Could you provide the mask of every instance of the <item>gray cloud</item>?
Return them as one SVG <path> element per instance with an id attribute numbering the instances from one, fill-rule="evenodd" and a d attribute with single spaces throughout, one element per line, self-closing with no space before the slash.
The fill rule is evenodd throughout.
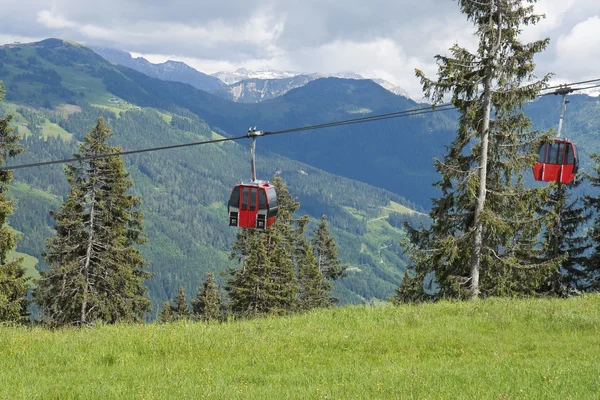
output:
<path id="1" fill-rule="evenodd" d="M 402 86 L 415 95 L 419 94 L 419 85 L 412 72 L 416 66 L 431 74 L 435 73 L 434 54 L 444 52 L 455 42 L 471 47 L 477 44 L 470 25 L 459 12 L 456 2 L 448 0 L 267 0 L 224 1 L 150 0 L 106 0 L 95 2 L 84 0 L 3 0 L 0 12 L 3 22 L 0 32 L 0 40 L 54 37 L 74 40 L 93 45 L 111 46 L 146 55 L 152 61 L 161 61 L 167 58 L 180 59 L 206 72 L 236 67 L 289 69 L 310 72 L 354 71 L 369 76 L 379 76 Z M 541 0 L 535 8 L 548 16 L 538 27 L 525 29 L 524 37 L 530 40 L 549 35 L 553 41 L 548 51 L 538 58 L 540 74 L 552 70 L 557 73 L 557 78 L 575 80 L 594 73 L 593 68 L 585 66 L 585 52 L 591 52 L 594 60 L 600 59 L 592 45 L 596 38 L 585 36 L 599 31 L 594 16 L 600 16 L 600 3 L 596 0 Z M 578 64 L 568 61 L 576 59 Z"/>

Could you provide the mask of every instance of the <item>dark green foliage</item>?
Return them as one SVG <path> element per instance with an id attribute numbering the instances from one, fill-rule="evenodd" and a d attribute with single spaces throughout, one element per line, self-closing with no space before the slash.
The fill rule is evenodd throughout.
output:
<path id="1" fill-rule="evenodd" d="M 585 195 L 585 205 L 587 209 L 591 209 L 594 213 L 593 226 L 590 230 L 588 235 L 592 245 L 592 253 L 585 262 L 585 280 L 582 285 L 585 290 L 600 291 L 600 196 Z M 592 167 L 593 175 L 588 175 L 588 179 L 594 188 L 600 187 L 600 155 L 596 154 L 590 154 L 594 164 Z"/>
<path id="2" fill-rule="evenodd" d="M 175 297 L 173 305 L 171 307 L 171 316 L 173 320 L 188 319 L 192 316 L 191 315 L 185 294 L 184 286 L 180 286 L 177 296 Z"/>
<path id="3" fill-rule="evenodd" d="M 302 254 L 299 261 L 299 271 L 298 276 L 299 288 L 297 308 L 304 311 L 318 308 L 322 308 L 331 306 L 332 302 L 328 293 L 332 290 L 332 285 L 327 279 L 321 271 L 315 258 L 313 247 L 306 241 L 302 249 Z"/>
<path id="4" fill-rule="evenodd" d="M 47 322 L 55 326 L 92 323 L 96 320 L 112 323 L 119 321 L 138 321 L 150 310 L 144 282 L 150 275 L 144 271 L 145 261 L 134 246 L 142 244 L 145 240 L 142 231 L 142 216 L 139 199 L 127 193 L 132 185 L 120 156 L 82 161 L 67 166 L 66 173 L 71 189 L 59 212 L 53 213 L 56 223 L 56 236 L 48 240 L 45 257 L 50 267 L 49 271 L 42 274 L 41 282 L 35 294 L 36 299 Z M 91 156 L 119 151 L 118 147 L 111 147 L 106 143 L 112 134 L 101 117 L 79 148 L 81 156 Z"/>
<path id="5" fill-rule="evenodd" d="M 321 273 L 315 260 L 314 251 L 305 238 L 305 228 L 309 221 L 307 215 L 296 220 L 293 215 L 301 205 L 292 197 L 282 179 L 278 176 L 273 179 L 273 184 L 276 188 L 279 205 L 278 217 L 274 225 L 265 231 L 247 230 L 240 231 L 231 256 L 242 262 L 242 268 L 230 270 L 230 277 L 226 288 L 231 299 L 231 311 L 235 314 L 243 316 L 254 316 L 267 313 L 287 313 L 299 308 L 308 309 L 330 305 L 331 301 L 328 294 L 332 286 Z M 328 241 L 329 249 L 335 249 L 335 243 Z M 330 266 L 334 266 L 334 259 Z"/>
<path id="6" fill-rule="evenodd" d="M 418 278 L 434 271 L 443 297 L 464 298 L 482 296 L 503 296 L 532 294 L 553 271 L 560 260 L 543 260 L 538 240 L 544 221 L 537 211 L 549 192 L 544 189 L 527 189 L 523 181 L 524 172 L 528 173 L 536 158 L 535 150 L 543 135 L 530 130 L 531 122 L 522 111 L 523 104 L 534 99 L 546 84 L 548 75 L 535 82 L 533 57 L 547 47 L 548 39 L 525 44 L 518 41 L 521 26 L 537 23 L 541 17 L 533 14 L 533 0 L 494 0 L 486 2 L 458 0 L 461 10 L 475 25 L 480 42 L 475 54 L 457 44 L 452 47 L 450 56 L 435 56 L 439 66 L 438 81 L 429 80 L 417 69 L 426 96 L 436 104 L 443 103 L 446 95 L 451 94 L 451 102 L 461 113 L 456 139 L 452 142 L 442 160 L 436 160 L 436 168 L 442 177 L 436 184 L 441 192 L 429 214 L 433 222 L 429 228 L 409 229 L 409 252 Z"/>
<path id="7" fill-rule="evenodd" d="M 15 259 L 3 261 L 0 265 L 0 322 L 26 322 L 28 317 L 27 310 L 28 301 L 26 300 L 29 284 L 29 279 L 25 275 L 25 271 L 22 265 L 23 258 L 15 258 Z"/>
<path id="8" fill-rule="evenodd" d="M 564 258 L 564 260 L 540 288 L 541 293 L 564 297 L 576 294 L 584 284 L 583 279 L 585 275 L 584 266 L 586 258 L 585 253 L 590 246 L 588 237 L 582 234 L 583 225 L 590 219 L 591 215 L 584 207 L 580 198 L 574 197 L 573 193 L 582 182 L 582 177 L 577 177 L 574 182 L 568 185 L 553 183 L 552 191 L 547 205 L 548 221 L 544 234 L 544 257 L 549 260 Z"/>
<path id="9" fill-rule="evenodd" d="M 173 322 L 174 320 L 172 313 L 171 306 L 169 301 L 166 301 L 162 304 L 161 309 L 158 317 L 158 321 L 161 323 L 166 323 Z"/>
<path id="10" fill-rule="evenodd" d="M 322 275 L 327 279 L 335 280 L 344 276 L 347 266 L 341 266 L 338 254 L 337 246 L 334 239 L 331 237 L 327 221 L 326 215 L 322 215 L 318 228 L 314 232 L 314 238 L 312 241 L 312 246 L 315 252 L 317 266 Z"/>
<path id="11" fill-rule="evenodd" d="M 418 275 L 406 270 L 405 274 L 399 287 L 396 291 L 396 295 L 392 299 L 392 303 L 398 304 L 428 301 L 434 299 L 424 291 L 424 283 L 425 277 L 422 273 Z"/>
<path id="12" fill-rule="evenodd" d="M 13 212 L 14 201 L 7 199 L 7 192 L 13 176 L 12 171 L 0 170 L 0 322 L 7 321 L 21 322 L 26 319 L 26 309 L 27 303 L 25 299 L 28 287 L 28 279 L 22 266 L 22 259 L 8 259 L 8 253 L 16 247 L 16 235 L 7 224 L 7 217 Z M 13 133 L 13 129 L 9 126 L 11 115 L 0 118 L 0 165 L 4 165 L 8 159 L 14 157 L 24 150 L 18 141 L 19 137 Z M 0 102 L 4 94 L 3 87 L 0 81 Z"/>
<path id="13" fill-rule="evenodd" d="M 255 316 L 271 312 L 276 313 L 283 311 L 279 307 L 280 302 L 277 295 L 277 285 L 270 280 L 273 273 L 273 266 L 267 251 L 265 243 L 257 233 L 245 231 L 240 234 L 239 238 L 244 241 L 243 264 L 240 269 L 230 271 L 230 278 L 226 287 L 231 300 L 230 309 L 234 314 L 242 316 Z"/>
<path id="14" fill-rule="evenodd" d="M 192 300 L 192 306 L 194 318 L 197 320 L 201 320 L 206 322 L 215 321 L 220 321 L 223 317 L 222 308 L 222 304 L 218 286 L 214 281 L 214 273 L 209 272 L 206 279 L 199 291 L 196 299 Z"/>

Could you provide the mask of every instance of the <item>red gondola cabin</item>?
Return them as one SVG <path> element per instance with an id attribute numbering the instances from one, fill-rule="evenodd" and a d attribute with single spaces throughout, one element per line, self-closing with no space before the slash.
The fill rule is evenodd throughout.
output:
<path id="1" fill-rule="evenodd" d="M 537 181 L 551 182 L 551 181 L 568 184 L 574 180 L 578 169 L 578 164 L 577 153 L 575 145 L 571 141 L 558 139 L 551 143 L 542 143 L 538 149 L 539 158 L 533 169 L 534 177 Z"/>
<path id="2" fill-rule="evenodd" d="M 268 182 L 262 181 L 258 181 L 254 183 L 243 183 L 235 186 L 231 194 L 228 205 L 229 219 L 229 225 L 243 228 L 260 229 L 265 229 L 271 226 L 276 220 L 278 209 L 277 197 L 275 187 Z"/>

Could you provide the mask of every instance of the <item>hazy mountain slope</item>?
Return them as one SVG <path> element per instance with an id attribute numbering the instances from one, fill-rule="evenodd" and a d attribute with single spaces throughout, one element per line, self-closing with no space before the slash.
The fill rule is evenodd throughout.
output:
<path id="1" fill-rule="evenodd" d="M 322 78 L 334 77 L 346 79 L 364 80 L 365 78 L 357 74 L 351 73 L 323 74 L 318 73 L 308 74 L 297 74 L 289 77 L 292 73 L 277 71 L 262 71 L 254 72 L 243 69 L 239 69 L 233 73 L 228 73 L 222 72 L 212 75 L 221 77 L 229 86 L 208 90 L 209 92 L 231 101 L 247 103 L 255 103 L 275 98 L 285 94 L 293 89 L 301 87 L 314 80 Z M 373 79 L 371 80 L 394 94 L 411 99 L 411 96 L 403 89 L 389 82 L 382 79 Z"/>
<path id="2" fill-rule="evenodd" d="M 250 71 L 245 68 L 239 68 L 236 70 L 231 72 L 225 71 L 219 71 L 210 75 L 217 78 L 226 84 L 229 85 L 245 80 L 255 79 L 264 80 L 269 80 L 290 78 L 302 74 L 298 72 L 282 71 L 270 70 Z"/>
<path id="3" fill-rule="evenodd" d="M 455 123 L 451 112 L 446 112 L 380 121 L 364 124 L 336 127 L 318 131 L 278 136 L 264 140 L 261 146 L 337 174 L 360 180 L 401 194 L 408 199 L 425 207 L 429 206 L 431 198 L 438 194 L 431 186 L 438 177 L 433 168 L 433 158 L 442 154 L 445 146 L 453 136 Z M 369 80 L 347 80 L 335 78 L 319 79 L 277 98 L 256 104 L 231 103 L 190 87 L 152 79 L 136 71 L 119 67 L 120 74 L 112 73 L 103 79 L 109 90 L 130 101 L 147 106 L 167 108 L 166 99 L 197 114 L 211 125 L 233 135 L 241 134 L 251 125 L 263 130 L 272 131 L 424 107 L 404 97 L 395 95 Z M 127 79 L 139 85 L 134 91 L 127 88 Z"/>
<path id="4" fill-rule="evenodd" d="M 220 88 L 226 85 L 217 78 L 203 73 L 193 68 L 182 62 L 169 60 L 163 63 L 155 64 L 148 61 L 142 57 L 133 58 L 128 52 L 110 48 L 98 47 L 92 47 L 93 50 L 107 60 L 133 69 L 155 78 L 170 81 L 175 81 L 189 84 L 201 90 L 206 90 Z"/>
<path id="5" fill-rule="evenodd" d="M 209 92 L 232 101 L 244 103 L 256 103 L 278 97 L 288 92 L 293 89 L 304 86 L 309 82 L 318 78 L 312 75 L 296 75 L 298 76 L 276 79 L 247 79 L 227 85 L 229 86 L 209 90 Z"/>

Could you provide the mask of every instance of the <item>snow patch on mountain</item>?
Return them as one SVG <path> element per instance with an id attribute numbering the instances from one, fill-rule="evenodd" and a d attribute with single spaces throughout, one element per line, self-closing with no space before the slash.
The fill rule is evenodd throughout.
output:
<path id="1" fill-rule="evenodd" d="M 219 79 L 228 85 L 229 96 L 233 101 L 240 102 L 258 102 L 280 96 L 295 88 L 301 87 L 313 80 L 321 78 L 335 77 L 345 79 L 368 79 L 360 75 L 350 71 L 325 74 L 323 73 L 317 73 L 305 74 L 297 72 L 272 70 L 251 71 L 244 68 L 240 68 L 232 72 L 222 71 L 211 75 Z M 382 79 L 375 78 L 371 80 L 392 93 L 417 101 L 409 95 L 409 93 L 402 88 Z"/>
<path id="2" fill-rule="evenodd" d="M 232 72 L 221 71 L 211 74 L 223 82 L 229 85 L 245 80 L 252 79 L 282 79 L 302 75 L 298 72 L 285 71 L 269 70 L 250 71 L 244 68 L 240 68 Z"/>

